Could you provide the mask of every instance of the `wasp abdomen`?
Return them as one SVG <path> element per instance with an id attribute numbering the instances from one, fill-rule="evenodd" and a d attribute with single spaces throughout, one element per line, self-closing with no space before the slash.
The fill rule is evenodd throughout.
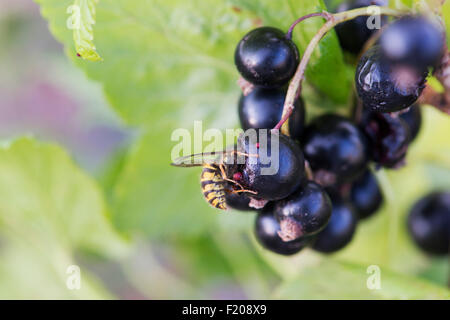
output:
<path id="1" fill-rule="evenodd" d="M 225 189 L 224 180 L 218 166 L 210 164 L 205 164 L 202 171 L 201 178 L 201 184 L 203 195 L 210 205 L 214 207 L 220 209 L 225 210 L 227 209 L 225 197 Z"/>

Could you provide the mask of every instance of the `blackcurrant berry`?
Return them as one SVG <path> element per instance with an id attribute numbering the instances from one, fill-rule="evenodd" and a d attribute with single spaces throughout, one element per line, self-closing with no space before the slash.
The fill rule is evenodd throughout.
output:
<path id="1" fill-rule="evenodd" d="M 408 219 L 408 227 L 411 235 L 417 245 L 426 252 L 439 255 L 445 255 L 450 253 L 450 192 L 433 192 L 419 200 L 411 209 Z"/>
<path id="2" fill-rule="evenodd" d="M 242 193 L 233 193 L 229 192 L 231 193 L 226 193 L 225 197 L 227 206 L 228 207 L 236 210 L 245 211 L 255 210 L 255 209 L 249 206 L 250 200 L 251 200 L 246 194 Z"/>
<path id="3" fill-rule="evenodd" d="M 272 211 L 268 208 L 258 213 L 255 223 L 255 235 L 258 242 L 265 248 L 273 252 L 284 255 L 291 255 L 297 253 L 309 244 L 311 240 L 310 238 L 303 238 L 291 241 L 283 241 L 278 234 L 280 231 L 280 226 L 278 222 L 274 216 Z"/>
<path id="4" fill-rule="evenodd" d="M 422 122 L 422 118 L 421 109 L 420 105 L 416 104 L 414 104 L 405 112 L 400 115 L 400 117 L 407 125 L 409 129 L 410 135 L 410 142 L 412 142 L 417 136 L 420 130 Z"/>
<path id="5" fill-rule="evenodd" d="M 397 20 L 387 27 L 380 37 L 380 44 L 384 55 L 391 61 L 397 63 L 410 65 L 421 70 L 431 67 L 437 66 L 442 58 L 445 39 L 444 33 L 440 27 L 436 24 L 424 17 L 418 16 L 406 16 Z"/>
<path id="6" fill-rule="evenodd" d="M 259 129 L 271 129 L 275 127 L 277 123 L 281 120 L 286 93 L 286 90 L 282 88 L 278 88 L 268 89 L 257 87 L 251 93 L 246 96 L 242 95 L 239 102 L 239 116 L 241 125 L 244 130 L 252 128 Z M 298 140 L 304 128 L 305 114 L 305 110 L 303 101 L 300 97 L 294 104 L 295 108 L 289 119 L 289 131 L 291 138 Z"/>
<path id="7" fill-rule="evenodd" d="M 314 250 L 325 253 L 330 253 L 335 252 L 345 247 L 351 241 L 356 230 L 358 219 L 353 207 L 347 202 L 344 201 L 339 197 L 333 194 L 332 199 L 332 204 L 333 208 L 331 217 L 329 222 L 325 229 L 318 234 L 312 246 Z"/>
<path id="8" fill-rule="evenodd" d="M 405 122 L 398 117 L 396 118 L 387 113 L 383 113 L 364 111 L 361 122 L 361 127 L 368 137 L 370 148 L 370 155 L 373 161 L 382 166 L 389 168 L 397 168 L 403 165 L 404 163 L 410 140 L 410 134 L 409 129 Z"/>
<path id="9" fill-rule="evenodd" d="M 305 130 L 302 140 L 303 148 L 305 156 L 314 172 L 315 178 L 321 185 L 326 186 L 343 183 L 353 179 L 363 172 L 367 165 L 368 161 L 367 139 L 354 123 L 339 115 L 326 114 L 314 119 L 311 123 Z"/>
<path id="10" fill-rule="evenodd" d="M 338 24 L 335 28 L 341 47 L 350 53 L 357 54 L 361 51 L 366 42 L 378 29 L 373 26 L 373 29 L 369 29 L 367 16 L 361 16 L 354 19 Z M 388 0 L 351 0 L 343 2 L 339 5 L 336 11 L 341 12 L 372 5 L 385 6 L 387 5 Z M 387 21 L 387 17 L 383 16 L 380 21 L 380 27 L 384 25 Z"/>
<path id="11" fill-rule="evenodd" d="M 268 87 L 275 87 L 284 85 L 291 79 L 295 72 L 299 61 L 299 55 L 297 47 L 291 40 L 287 39 L 285 35 L 281 30 L 271 27 L 261 27 L 251 31 L 240 40 L 235 51 L 235 64 L 242 77 L 254 85 Z"/>
<path id="12" fill-rule="evenodd" d="M 425 85 L 427 71 L 419 71 L 414 68 L 392 64 L 387 59 L 382 56 L 380 46 L 376 45 L 367 51 L 362 57 L 357 67 L 355 77 L 357 92 L 365 107 L 373 111 L 384 112 L 392 112 L 407 108 L 415 102 L 421 93 Z"/>
<path id="13" fill-rule="evenodd" d="M 245 188 L 257 193 L 251 197 L 267 200 L 278 200 L 286 197 L 295 191 L 304 180 L 304 159 L 303 154 L 299 146 L 290 138 L 282 134 L 279 134 L 277 130 L 256 129 L 249 129 L 239 140 L 239 149 L 250 155 L 245 158 L 245 163 L 242 172 L 242 183 Z M 252 133 L 258 133 L 254 136 Z"/>
<path id="14" fill-rule="evenodd" d="M 300 237 L 310 236 L 319 232 L 326 226 L 330 218 L 332 210 L 331 200 L 326 192 L 317 184 L 310 181 L 300 188 L 294 193 L 285 199 L 275 202 L 274 207 L 275 215 L 280 224 L 281 230 L 279 234 L 284 241 L 294 240 Z"/>
<path id="15" fill-rule="evenodd" d="M 373 215 L 381 206 L 383 202 L 383 197 L 377 180 L 373 173 L 368 169 L 367 169 L 362 176 L 356 179 L 352 184 L 350 192 L 350 197 L 351 203 L 357 214 L 360 219 L 364 219 L 369 217 Z"/>

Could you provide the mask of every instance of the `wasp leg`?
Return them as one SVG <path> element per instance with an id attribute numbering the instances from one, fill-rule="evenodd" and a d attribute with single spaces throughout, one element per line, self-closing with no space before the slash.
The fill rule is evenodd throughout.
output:
<path id="1" fill-rule="evenodd" d="M 222 175 L 222 179 L 226 181 L 230 182 L 236 185 L 242 190 L 244 190 L 244 187 L 240 184 L 237 182 L 233 180 L 228 178 L 226 174 L 225 169 L 223 164 L 219 165 L 219 167 Z"/>
<path id="2" fill-rule="evenodd" d="M 240 184 L 237 182 L 233 180 L 228 178 L 226 174 L 225 169 L 223 164 L 222 164 L 218 166 L 220 170 L 222 175 L 222 179 L 224 179 L 224 180 L 232 183 L 237 185 L 242 190 L 233 190 L 232 193 L 246 192 L 254 194 L 257 194 L 257 192 L 250 190 L 244 189 L 244 187 Z"/>
<path id="3" fill-rule="evenodd" d="M 240 190 L 233 190 L 232 193 L 238 193 L 245 192 L 255 194 L 257 194 L 257 192 L 250 190 L 242 189 Z"/>
<path id="4" fill-rule="evenodd" d="M 231 153 L 232 154 L 236 154 L 240 156 L 255 157 L 259 157 L 259 155 L 257 154 L 250 154 L 242 152 L 236 150 L 232 150 Z"/>

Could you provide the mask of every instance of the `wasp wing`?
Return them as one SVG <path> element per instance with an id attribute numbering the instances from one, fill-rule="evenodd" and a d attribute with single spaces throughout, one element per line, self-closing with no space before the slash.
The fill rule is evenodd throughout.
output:
<path id="1" fill-rule="evenodd" d="M 186 156 L 178 158 L 170 165 L 180 167 L 190 167 L 203 166 L 204 163 L 215 164 L 222 163 L 224 157 L 227 153 L 227 151 L 219 151 L 217 152 L 199 153 Z"/>

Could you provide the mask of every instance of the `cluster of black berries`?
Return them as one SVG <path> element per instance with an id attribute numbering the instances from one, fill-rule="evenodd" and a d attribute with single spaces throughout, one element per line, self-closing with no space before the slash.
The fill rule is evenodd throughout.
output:
<path id="1" fill-rule="evenodd" d="M 281 121 L 287 84 L 293 76 L 299 63 L 299 53 L 297 47 L 281 30 L 271 27 L 257 28 L 245 35 L 235 50 L 235 63 L 242 77 L 255 88 L 248 94 L 241 96 L 238 108 L 241 125 L 244 130 L 254 129 L 259 133 L 264 131 L 266 143 L 261 145 L 259 140 L 243 139 L 238 142 L 239 151 L 247 156 L 243 165 L 233 168 L 231 175 L 236 185 L 227 186 L 232 189 L 239 185 L 242 190 L 248 190 L 252 192 L 229 192 L 225 195 L 227 206 L 239 210 L 258 210 L 255 226 L 255 236 L 264 248 L 280 254 L 291 255 L 308 246 L 319 252 L 330 253 L 341 249 L 351 241 L 359 221 L 373 215 L 381 206 L 383 197 L 376 178 L 369 167 L 372 161 L 379 167 L 396 168 L 403 163 L 409 145 L 419 131 L 421 122 L 420 106 L 414 104 L 423 89 L 429 69 L 436 68 L 444 50 L 444 34 L 435 24 L 420 16 L 409 16 L 398 19 L 384 30 L 378 42 L 361 57 L 356 72 L 356 87 L 359 98 L 353 119 L 334 114 L 323 114 L 305 124 L 305 107 L 301 97 L 296 98 L 294 111 L 288 120 L 289 136 L 281 134 L 278 130 L 260 130 L 273 128 Z M 343 48 L 354 53 L 359 52 L 373 32 L 365 27 L 366 18 L 358 18 L 341 24 L 336 30 Z M 269 175 L 263 174 L 263 170 L 274 163 L 263 163 L 261 156 L 272 153 L 270 140 L 275 138 L 279 141 L 278 157 L 270 160 L 277 162 L 278 172 Z M 419 229 L 424 233 L 420 219 L 427 219 L 422 204 L 411 217 L 411 229 L 414 235 Z M 348 5 L 349 9 L 368 4 L 361 0 Z M 425 246 L 436 239 L 424 239 L 425 235 L 417 241 Z M 440 217 L 428 222 L 437 229 Z M 448 206 L 442 211 L 449 216 Z M 448 202 L 448 194 L 444 200 Z"/>

